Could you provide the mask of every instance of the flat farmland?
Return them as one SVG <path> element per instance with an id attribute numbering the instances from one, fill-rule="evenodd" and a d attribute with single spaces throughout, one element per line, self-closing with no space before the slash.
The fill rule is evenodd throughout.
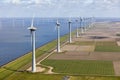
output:
<path id="1" fill-rule="evenodd" d="M 71 75 L 70 80 L 120 80 L 120 77 L 107 76 L 72 76 Z"/>
<path id="2" fill-rule="evenodd" d="M 114 71 L 112 62 L 110 61 L 98 61 L 84 60 L 46 60 L 41 63 L 42 64 L 49 66 L 52 66 L 53 68 L 53 72 L 59 73 L 70 74 L 74 74 L 78 75 L 83 74 L 98 75 L 114 75 Z"/>

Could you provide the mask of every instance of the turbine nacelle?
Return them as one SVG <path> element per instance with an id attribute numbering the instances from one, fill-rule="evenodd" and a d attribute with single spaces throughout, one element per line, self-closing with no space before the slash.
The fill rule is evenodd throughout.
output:
<path id="1" fill-rule="evenodd" d="M 69 19 L 69 21 L 67 22 L 71 23 L 73 22 Z"/>
<path id="2" fill-rule="evenodd" d="M 56 25 L 59 26 L 60 26 L 60 24 L 57 19 Z"/>
<path id="3" fill-rule="evenodd" d="M 29 27 L 27 28 L 31 31 L 36 31 L 37 28 L 35 27 Z"/>
<path id="4" fill-rule="evenodd" d="M 33 16 L 31 24 L 31 25 L 32 26 L 27 28 L 31 31 L 34 31 L 38 28 L 34 27 L 34 14 Z"/>

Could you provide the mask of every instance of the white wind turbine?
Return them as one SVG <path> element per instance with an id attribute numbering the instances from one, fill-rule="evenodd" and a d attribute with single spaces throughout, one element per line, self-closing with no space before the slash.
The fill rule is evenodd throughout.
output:
<path id="1" fill-rule="evenodd" d="M 83 20 L 80 16 L 80 34 L 81 36 L 84 32 L 83 27 L 84 27 L 83 22 Z"/>
<path id="2" fill-rule="evenodd" d="M 78 26 L 78 20 L 76 20 L 76 24 L 77 30 L 76 35 L 77 39 L 79 37 Z"/>
<path id="3" fill-rule="evenodd" d="M 71 23 L 72 23 L 70 19 L 69 20 L 68 22 L 69 26 L 69 43 L 72 43 L 72 39 L 71 32 Z"/>
<path id="4" fill-rule="evenodd" d="M 60 22 L 59 24 L 58 19 L 56 23 L 57 31 L 57 52 L 58 52 L 62 51 L 60 49 Z"/>
<path id="5" fill-rule="evenodd" d="M 31 23 L 31 27 L 27 28 L 30 30 L 31 34 L 32 47 L 32 72 L 36 72 L 36 65 L 35 52 L 35 32 L 37 28 L 33 26 L 34 20 L 34 16 Z"/>

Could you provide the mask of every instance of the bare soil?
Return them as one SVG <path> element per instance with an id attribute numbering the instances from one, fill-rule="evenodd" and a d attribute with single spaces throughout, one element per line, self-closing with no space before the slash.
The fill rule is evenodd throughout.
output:
<path id="1" fill-rule="evenodd" d="M 108 60 L 113 61 L 120 60 L 120 53 L 114 52 L 85 52 L 73 51 L 69 51 L 71 52 L 67 52 L 64 54 L 55 54 L 51 55 L 48 59 L 53 59 L 60 60 L 64 59 L 62 60 Z"/>
<path id="2" fill-rule="evenodd" d="M 74 51 L 87 52 L 93 52 L 95 48 L 95 46 L 90 46 L 92 45 L 85 46 L 73 45 L 64 45 L 66 46 L 62 47 L 62 51 Z"/>

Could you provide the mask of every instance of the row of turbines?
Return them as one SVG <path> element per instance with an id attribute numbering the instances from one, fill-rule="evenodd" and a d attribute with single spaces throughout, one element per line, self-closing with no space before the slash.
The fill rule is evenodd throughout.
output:
<path id="1" fill-rule="evenodd" d="M 76 20 L 76 24 L 78 24 L 80 25 L 77 25 L 76 36 L 77 38 L 81 36 L 80 35 L 84 33 L 87 29 L 91 27 L 92 24 L 94 24 L 95 20 L 93 17 L 91 18 L 80 18 Z M 36 65 L 35 50 L 35 32 L 37 29 L 38 28 L 34 27 L 34 19 L 32 19 L 31 26 L 27 29 L 29 29 L 31 34 L 32 48 L 32 71 L 33 73 L 36 72 Z M 61 52 L 60 45 L 60 24 L 58 20 L 57 20 L 56 24 L 57 30 L 57 51 L 58 53 Z M 71 29 L 72 25 L 71 27 L 72 21 L 71 19 L 68 20 L 69 28 L 69 43 L 72 43 L 72 31 Z"/>

